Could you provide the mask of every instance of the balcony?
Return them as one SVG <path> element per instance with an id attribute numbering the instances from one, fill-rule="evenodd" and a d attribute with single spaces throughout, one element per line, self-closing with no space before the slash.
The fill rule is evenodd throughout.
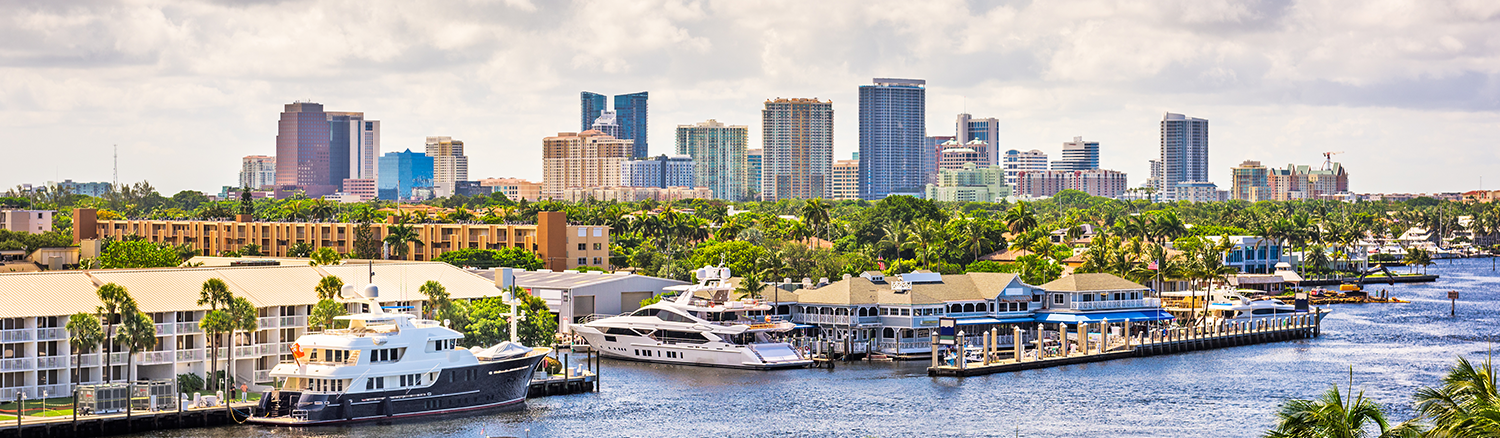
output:
<path id="1" fill-rule="evenodd" d="M 273 381 L 269 373 L 269 370 L 258 370 L 253 372 L 253 383 L 269 383 Z"/>
<path id="2" fill-rule="evenodd" d="M 1099 310 L 1133 308 L 1160 308 L 1160 300 L 1156 298 L 1145 298 L 1147 299 L 1124 300 L 1087 301 L 1083 302 L 1076 301 L 1069 303 L 1068 308 L 1074 310 Z"/>
<path id="3" fill-rule="evenodd" d="M 173 335 L 175 332 L 175 323 L 158 323 L 154 324 L 157 336 L 164 336 Z"/>
<path id="4" fill-rule="evenodd" d="M 40 328 L 36 329 L 36 340 L 41 341 L 66 340 L 68 335 L 66 329 L 54 327 L 55 328 Z"/>
<path id="5" fill-rule="evenodd" d="M 70 362 L 67 358 L 60 356 L 48 356 L 36 358 L 36 368 L 40 370 L 51 369 L 60 369 L 69 367 Z"/>
<path id="6" fill-rule="evenodd" d="M 278 355 L 278 344 L 274 343 L 261 343 L 253 346 L 255 350 L 255 355 L 259 356 Z"/>
<path id="7" fill-rule="evenodd" d="M 55 397 L 66 396 L 72 394 L 72 385 L 68 384 L 56 384 L 52 385 L 40 385 L 35 387 L 35 392 L 30 396 L 34 398 L 47 397 Z"/>
<path id="8" fill-rule="evenodd" d="M 306 326 L 307 316 L 284 316 L 280 318 L 279 327 L 287 328 L 294 327 L 302 327 Z"/>
<path id="9" fill-rule="evenodd" d="M 68 355 L 69 367 L 77 367 L 81 366 L 86 367 L 92 367 L 101 365 L 100 355 L 96 353 L 92 354 L 76 355 Z"/>
<path id="10" fill-rule="evenodd" d="M 252 346 L 236 346 L 234 352 L 234 356 L 237 358 L 242 358 L 258 356 L 256 346 L 250 345 Z"/>
<path id="11" fill-rule="evenodd" d="M 130 353 L 124 352 L 117 352 L 115 353 L 110 353 L 108 358 L 111 365 L 117 364 L 122 365 L 126 363 L 128 358 L 126 356 Z"/>
<path id="12" fill-rule="evenodd" d="M 831 324 L 848 325 L 850 321 L 849 315 L 834 315 L 812 314 L 799 314 L 795 319 L 804 324 Z"/>
<path id="13" fill-rule="evenodd" d="M 169 364 L 174 362 L 174 352 L 170 351 L 149 351 L 145 352 L 137 353 L 136 364 L 143 365 L 150 365 Z"/>
<path id="14" fill-rule="evenodd" d="M 14 329 L 12 330 L 0 330 L 0 342 L 22 342 L 32 340 L 33 333 L 34 329 Z"/>
<path id="15" fill-rule="evenodd" d="M 32 370 L 35 366 L 35 360 L 32 358 L 15 358 L 13 359 L 6 359 L 0 360 L 0 371 L 25 371 Z"/>
<path id="16" fill-rule="evenodd" d="M 178 350 L 174 352 L 174 357 L 176 362 L 187 362 L 200 361 L 205 359 L 205 351 L 202 349 L 191 349 L 187 350 Z"/>
<path id="17" fill-rule="evenodd" d="M 190 322 L 180 322 L 176 323 L 176 329 L 175 327 L 176 334 L 183 335 L 201 333 L 202 331 L 197 321 Z"/>
<path id="18" fill-rule="evenodd" d="M 276 317 L 259 317 L 257 322 L 259 329 L 273 329 L 279 327 L 278 323 L 281 319 L 278 317 Z"/>

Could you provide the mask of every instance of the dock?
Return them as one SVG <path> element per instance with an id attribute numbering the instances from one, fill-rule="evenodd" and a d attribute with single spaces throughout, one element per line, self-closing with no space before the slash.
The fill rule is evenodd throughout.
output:
<path id="1" fill-rule="evenodd" d="M 215 426 L 237 423 L 256 406 L 258 402 L 235 402 L 227 406 L 193 408 L 163 411 L 135 411 L 128 414 L 124 412 L 100 415 L 42 417 L 26 416 L 20 419 L 19 426 L 16 420 L 0 421 L 0 438 L 25 437 L 76 437 L 109 436 L 157 430 Z M 235 418 L 230 418 L 230 409 L 235 410 Z"/>
<path id="2" fill-rule="evenodd" d="M 928 376 L 963 377 L 1105 361 L 1135 357 L 1142 357 L 1308 338 L 1320 335 L 1321 313 L 1189 327 L 1156 327 L 1117 323 L 1076 324 L 1071 331 L 1064 324 L 1059 332 L 1064 347 L 1054 354 L 1049 354 L 1046 348 L 1029 349 L 1021 341 L 1009 346 L 1002 346 L 993 341 L 999 337 L 997 332 L 986 333 L 981 361 L 959 360 L 955 363 L 947 363 L 934 354 Z M 1123 328 L 1130 336 L 1109 336 L 1110 328 Z M 949 347 L 934 345 L 934 351 Z M 1021 339 L 1020 333 L 1016 333 L 1013 339 Z M 1043 341 L 1035 341 L 1039 347 Z"/>

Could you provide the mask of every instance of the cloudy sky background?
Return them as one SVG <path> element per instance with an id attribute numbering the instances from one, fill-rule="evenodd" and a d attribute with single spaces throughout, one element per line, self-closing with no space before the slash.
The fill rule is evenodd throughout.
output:
<path id="1" fill-rule="evenodd" d="M 1229 167 L 1250 158 L 1272 166 L 1321 163 L 1323 151 L 1342 151 L 1354 192 L 1451 192 L 1500 185 L 1500 1 L 1334 0 L 1229 2 L 1210 0 L 1077 1 L 1073 2 L 901 1 L 546 2 L 525 0 L 420 2 L 332 1 L 85 2 L 14 0 L 0 4 L 0 142 L 5 148 L 0 187 L 54 180 L 109 181 L 112 145 L 119 145 L 120 181 L 148 180 L 167 194 L 188 188 L 213 193 L 236 182 L 242 155 L 273 154 L 278 114 L 285 103 L 306 99 L 382 121 L 384 152 L 421 148 L 425 135 L 448 135 L 466 142 L 472 178 L 515 176 L 540 180 L 540 138 L 578 128 L 578 92 L 588 90 L 610 95 L 649 90 L 651 153 L 671 153 L 674 126 L 712 119 L 750 126 L 751 147 L 760 147 L 760 104 L 769 97 L 818 97 L 834 101 L 836 159 L 857 151 L 857 87 L 878 76 L 927 79 L 927 135 L 952 135 L 954 117 L 961 112 L 1002 120 L 1002 149 L 1041 149 L 1055 158 L 1074 135 L 1101 142 L 1103 167 L 1129 172 L 1131 185 L 1141 184 L 1159 147 L 1158 122 L 1166 111 L 1209 119 L 1211 179 L 1227 188 Z"/>

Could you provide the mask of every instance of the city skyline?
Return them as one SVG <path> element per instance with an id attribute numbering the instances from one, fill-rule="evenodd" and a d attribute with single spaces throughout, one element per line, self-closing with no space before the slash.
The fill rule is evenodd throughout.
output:
<path id="1" fill-rule="evenodd" d="M 826 3 L 796 11 L 765 4 L 601 5 L 514 1 L 484 6 L 442 5 L 413 9 L 376 7 L 368 17 L 333 13 L 336 5 L 299 5 L 79 6 L 63 2 L 6 5 L 0 95 L 9 143 L 23 162 L 68 162 L 17 168 L 0 180 L 6 186 L 55 180 L 110 181 L 112 144 L 120 145 L 120 181 L 149 180 L 164 191 L 214 189 L 235 183 L 241 156 L 275 154 L 275 112 L 289 101 L 313 101 L 382 121 L 381 153 L 420 148 L 427 135 L 450 135 L 473 143 L 471 176 L 541 178 L 537 139 L 573 130 L 579 90 L 650 91 L 650 155 L 670 153 L 675 125 L 711 119 L 749 126 L 749 145 L 759 145 L 761 101 L 799 95 L 829 100 L 847 117 L 835 129 L 834 157 L 858 150 L 857 87 L 873 77 L 907 77 L 927 80 L 927 134 L 949 136 L 954 115 L 966 113 L 1000 120 L 999 151 L 1037 149 L 1060 157 L 1059 143 L 1078 136 L 1101 143 L 1102 167 L 1129 173 L 1136 187 L 1150 174 L 1146 162 L 1157 153 L 1159 115 L 1172 111 L 1214 121 L 1208 179 L 1227 189 L 1228 169 L 1247 159 L 1273 163 L 1318 161 L 1321 151 L 1349 150 L 1340 161 L 1365 175 L 1417 172 L 1431 177 L 1359 179 L 1355 192 L 1433 192 L 1477 189 L 1481 175 L 1500 182 L 1500 153 L 1477 142 L 1500 127 L 1500 56 L 1487 36 L 1500 12 L 1496 5 L 1413 4 L 1386 6 L 1358 3 L 1239 5 L 1186 4 L 1179 13 L 1107 3 L 1081 8 L 1058 4 L 1007 5 Z M 453 22 L 442 32 L 416 31 L 423 22 Z M 591 16 L 612 24 L 585 26 Z M 187 156 L 197 166 L 177 166 Z"/>

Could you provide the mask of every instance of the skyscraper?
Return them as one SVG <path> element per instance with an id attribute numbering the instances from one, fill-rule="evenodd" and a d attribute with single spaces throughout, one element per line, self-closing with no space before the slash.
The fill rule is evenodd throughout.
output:
<path id="1" fill-rule="evenodd" d="M 275 185 L 276 165 L 276 157 L 261 155 L 251 155 L 242 158 L 242 169 L 240 173 L 240 183 L 239 187 L 246 188 L 259 189 L 263 187 Z"/>
<path id="2" fill-rule="evenodd" d="M 304 191 L 307 197 L 315 198 L 334 193 L 339 185 L 332 179 L 330 150 L 331 138 L 329 119 L 321 104 L 309 102 L 296 102 L 286 105 L 278 123 L 276 162 L 277 166 L 275 184 L 284 187 L 290 186 Z"/>
<path id="3" fill-rule="evenodd" d="M 612 137 L 619 138 L 621 129 L 617 119 L 616 112 L 612 110 L 603 110 L 591 125 L 584 130 L 596 130 Z"/>
<path id="4" fill-rule="evenodd" d="M 377 191 L 379 199 L 386 200 L 408 200 L 412 198 L 413 189 L 432 187 L 434 165 L 433 158 L 421 153 L 416 153 L 407 148 L 407 151 L 387 153 L 379 159 L 379 177 L 377 183 Z"/>
<path id="5" fill-rule="evenodd" d="M 595 129 L 595 122 L 605 117 L 614 122 L 617 127 L 615 132 L 605 129 L 597 129 L 617 139 L 628 139 L 633 141 L 632 158 L 645 158 L 649 152 L 647 139 L 648 129 L 648 92 L 615 95 L 612 114 L 607 115 L 602 112 L 608 109 L 606 95 L 583 91 L 581 95 L 581 121 L 580 132 Z"/>
<path id="6" fill-rule="evenodd" d="M 1258 161 L 1246 160 L 1238 166 L 1231 168 L 1232 176 L 1230 198 L 1233 199 L 1254 202 L 1265 199 L 1271 199 L 1268 180 L 1269 170 Z"/>
<path id="7" fill-rule="evenodd" d="M 1164 200 L 1175 201 L 1178 184 L 1184 182 L 1208 182 L 1208 120 L 1188 117 L 1181 114 L 1166 113 L 1160 124 L 1161 143 L 1159 164 L 1160 172 L 1156 181 L 1158 192 L 1166 195 Z"/>
<path id="8" fill-rule="evenodd" d="M 849 160 L 837 160 L 832 165 L 832 182 L 831 195 L 833 200 L 855 200 L 860 199 L 858 190 L 859 162 L 856 158 Z"/>
<path id="9" fill-rule="evenodd" d="M 1073 141 L 1063 143 L 1062 160 L 1052 162 L 1052 170 L 1076 171 L 1099 169 L 1099 142 L 1084 142 L 1081 137 L 1075 137 Z"/>
<path id="10" fill-rule="evenodd" d="M 763 160 L 764 148 L 755 148 L 746 150 L 747 185 L 747 200 L 759 200 L 762 186 Z"/>
<path id="11" fill-rule="evenodd" d="M 987 165 L 999 164 L 1001 162 L 1000 151 L 999 123 L 997 118 L 974 118 L 969 114 L 963 113 L 958 115 L 955 125 L 955 137 L 960 144 L 966 144 L 974 140 L 980 140 L 989 145 L 986 157 Z"/>
<path id="12" fill-rule="evenodd" d="M 579 132 L 590 130 L 595 121 L 601 116 L 601 112 L 607 110 L 607 98 L 605 95 L 584 91 L 580 93 L 581 97 L 581 120 Z"/>
<path id="13" fill-rule="evenodd" d="M 859 106 L 860 192 L 863 199 L 881 199 L 893 192 L 916 193 L 923 191 L 923 147 L 926 143 L 925 120 L 925 80 L 876 78 L 873 85 L 859 86 Z"/>
<path id="14" fill-rule="evenodd" d="M 445 136 L 426 136 L 425 155 L 433 159 L 433 186 L 437 196 L 450 196 L 455 193 L 456 182 L 468 180 L 468 159 L 464 154 L 464 143 Z"/>
<path id="15" fill-rule="evenodd" d="M 743 125 L 727 125 L 711 119 L 692 125 L 678 125 L 676 131 L 676 153 L 691 156 L 695 167 L 693 174 L 696 179 L 694 186 L 711 188 L 716 198 L 737 202 L 749 199 L 749 171 L 747 162 L 748 128 Z"/>
<path id="16" fill-rule="evenodd" d="M 831 101 L 801 98 L 777 99 L 765 101 L 763 112 L 763 157 L 760 198 L 765 200 L 825 198 L 829 196 L 833 145 L 833 110 Z"/>
<path id="17" fill-rule="evenodd" d="M 614 107 L 620 130 L 620 135 L 616 138 L 633 140 L 634 144 L 633 157 L 638 158 L 646 157 L 649 153 L 648 144 L 648 109 L 647 105 L 648 92 L 641 92 L 614 96 Z"/>
<path id="18" fill-rule="evenodd" d="M 542 197 L 561 198 L 564 189 L 575 188 L 620 186 L 621 163 L 629 159 L 633 150 L 632 141 L 625 139 L 617 139 L 597 131 L 590 130 L 579 133 L 566 132 L 543 139 L 543 176 Z"/>
<path id="19" fill-rule="evenodd" d="M 1036 171 L 1042 171 L 1047 169 L 1048 161 L 1047 155 L 1041 151 L 1033 149 L 1029 151 L 1007 150 L 1002 157 L 1002 163 L 1005 169 L 1006 183 L 1014 187 L 1018 182 L 1018 177 L 1021 172 Z"/>
<path id="20" fill-rule="evenodd" d="M 364 137 L 363 152 L 360 156 L 358 174 L 352 173 L 350 178 L 369 179 L 376 179 L 378 174 L 378 160 L 380 152 L 380 122 L 373 120 L 365 120 L 363 133 Z"/>

